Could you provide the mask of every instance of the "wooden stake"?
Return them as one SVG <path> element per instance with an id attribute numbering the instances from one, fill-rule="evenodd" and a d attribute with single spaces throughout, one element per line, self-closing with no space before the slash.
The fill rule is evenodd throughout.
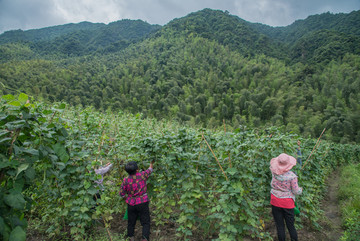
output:
<path id="1" fill-rule="evenodd" d="M 211 151 L 219 166 L 227 181 L 228 181 L 228 178 L 223 169 L 220 163 L 215 155 L 215 154 L 210 146 L 206 140 L 203 134 L 202 133 L 202 137 L 205 141 L 207 145 Z"/>
<path id="2" fill-rule="evenodd" d="M 325 131 L 326 129 L 325 127 L 318 139 L 312 151 L 306 161 L 301 169 L 302 170 L 305 166 L 310 158 L 313 152 L 316 148 L 320 140 L 320 139 Z"/>

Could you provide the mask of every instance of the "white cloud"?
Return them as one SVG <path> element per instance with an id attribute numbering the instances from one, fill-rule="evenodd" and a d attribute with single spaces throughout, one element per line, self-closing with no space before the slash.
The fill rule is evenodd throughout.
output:
<path id="1" fill-rule="evenodd" d="M 55 7 L 54 11 L 58 16 L 63 18 L 65 22 L 79 22 L 83 21 L 98 22 L 106 23 L 119 20 L 120 19 L 127 18 L 132 16 L 126 12 L 127 5 L 126 0 L 76 0 L 53 0 Z"/>
<path id="2" fill-rule="evenodd" d="M 250 22 L 258 22 L 273 26 L 281 26 L 287 25 L 292 23 L 293 19 L 291 16 L 292 14 L 292 9 L 290 5 L 287 1 L 261 0 L 256 1 L 250 0 L 244 0 L 240 1 L 235 1 L 235 15 L 239 16 L 243 19 Z"/>

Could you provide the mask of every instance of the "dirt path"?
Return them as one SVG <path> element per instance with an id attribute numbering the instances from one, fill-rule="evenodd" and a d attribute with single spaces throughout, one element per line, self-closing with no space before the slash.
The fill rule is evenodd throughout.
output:
<path id="1" fill-rule="evenodd" d="M 319 224 L 324 228 L 320 231 L 315 230 L 305 223 L 302 223 L 304 228 L 297 230 L 299 239 L 299 241 L 305 240 L 308 241 L 338 241 L 342 235 L 343 231 L 341 224 L 341 217 L 339 205 L 337 197 L 338 193 L 339 186 L 340 172 L 336 171 L 330 175 L 326 183 L 327 191 L 323 200 L 321 204 L 321 208 L 324 212 L 323 218 L 319 220 Z M 277 236 L 275 224 L 272 219 L 270 222 L 266 223 L 266 232 L 269 232 L 271 236 L 274 240 L 277 240 Z M 244 241 L 254 241 L 259 239 L 245 238 Z M 286 230 L 287 240 L 291 240 L 288 233 Z M 272 217 L 271 211 L 269 209 L 268 215 Z"/>
<path id="2" fill-rule="evenodd" d="M 336 170 L 331 176 L 328 180 L 327 184 L 328 188 L 327 193 L 322 203 L 321 207 L 324 212 L 325 217 L 324 218 L 324 224 L 323 222 L 324 231 L 323 231 L 329 241 L 335 241 L 339 240 L 342 235 L 343 231 L 344 231 L 341 226 L 341 216 L 338 199 L 337 198 L 339 188 L 340 172 Z"/>

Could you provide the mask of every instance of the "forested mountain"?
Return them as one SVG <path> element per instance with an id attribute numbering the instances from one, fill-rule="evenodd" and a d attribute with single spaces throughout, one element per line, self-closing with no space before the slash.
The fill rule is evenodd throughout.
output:
<path id="1" fill-rule="evenodd" d="M 252 24 L 256 29 L 272 38 L 277 39 L 284 42 L 293 43 L 305 35 L 311 32 L 316 32 L 322 30 L 327 30 L 339 32 L 344 34 L 351 35 L 360 36 L 360 24 L 359 20 L 360 16 L 360 11 L 354 11 L 348 14 L 341 13 L 337 14 L 325 13 L 317 15 L 313 15 L 304 20 L 297 20 L 292 24 L 288 26 L 284 27 L 271 27 L 266 25 L 255 23 L 257 24 Z"/>
<path id="2" fill-rule="evenodd" d="M 307 136 L 318 136 L 324 128 L 328 129 L 326 138 L 339 142 L 360 142 L 360 40 L 357 27 L 360 21 L 359 11 L 346 14 L 333 14 L 327 13 L 300 20 L 286 27 L 276 28 L 252 23 L 218 10 L 205 9 L 172 21 L 162 27 L 139 21 L 124 20 L 107 25 L 86 23 L 71 25 L 57 26 L 63 34 L 56 33 L 54 37 L 46 39 L 46 31 L 53 28 L 28 31 L 40 31 L 45 36 L 34 39 L 34 32 L 23 38 L 15 37 L 12 41 L 9 32 L 0 35 L 0 81 L 4 87 L 1 94 L 13 93 L 19 90 L 48 101 L 65 101 L 74 105 L 92 105 L 100 109 L 122 110 L 160 118 L 167 118 L 211 128 L 221 126 L 224 119 L 229 129 L 243 126 L 260 127 L 274 125 Z M 73 31 L 64 29 L 71 27 Z"/>
<path id="3" fill-rule="evenodd" d="M 23 52 L 25 48 L 30 48 L 25 51 L 28 58 L 34 58 L 50 56 L 53 58 L 65 58 L 71 56 L 80 56 L 92 54 L 95 52 L 111 52 L 118 49 L 127 47 L 131 43 L 137 42 L 150 34 L 150 33 L 159 29 L 160 25 L 152 25 L 140 20 L 120 20 L 120 21 L 109 23 L 108 25 L 97 23 L 84 22 L 77 24 L 68 24 L 60 26 L 50 27 L 41 29 L 24 31 L 20 30 L 8 31 L 0 36 L 0 42 L 3 46 L 0 50 L 5 53 L 3 56 L 7 56 L 6 53 Z M 0 61 L 9 59 L 0 56 Z"/>
<path id="4" fill-rule="evenodd" d="M 348 14 L 341 13 L 337 14 L 332 14 L 328 12 L 323 14 L 310 16 L 304 20 L 298 20 L 286 27 L 272 27 L 257 23 L 251 25 L 258 31 L 272 39 L 279 41 L 290 49 L 290 58 L 295 62 L 299 61 L 306 62 L 315 62 L 328 61 L 338 57 L 343 57 L 345 53 L 360 53 L 360 11 L 354 11 Z"/>
<path id="5" fill-rule="evenodd" d="M 180 19 L 173 20 L 162 29 L 167 33 L 170 29 L 177 34 L 196 35 L 211 40 L 215 40 L 222 45 L 229 46 L 231 50 L 235 50 L 245 56 L 248 56 L 258 54 L 264 54 L 273 57 L 284 57 L 286 52 L 278 42 L 253 28 L 251 24 L 235 16 L 231 16 L 228 12 L 216 11 L 209 9 L 204 9 L 203 11 L 192 13 L 185 17 Z"/>

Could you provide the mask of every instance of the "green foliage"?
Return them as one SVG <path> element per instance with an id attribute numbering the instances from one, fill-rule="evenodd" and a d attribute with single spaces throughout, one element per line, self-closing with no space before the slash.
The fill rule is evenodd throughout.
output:
<path id="1" fill-rule="evenodd" d="M 97 191 L 96 187 L 90 184 L 96 179 L 95 174 L 91 174 L 91 165 L 84 161 L 86 157 L 86 151 L 82 150 L 78 140 L 74 139 L 70 142 L 68 133 L 59 115 L 65 108 L 64 104 L 55 105 L 51 110 L 41 105 L 30 103 L 27 95 L 21 93 L 19 96 L 5 95 L 1 97 L 1 159 L 0 172 L 1 194 L 0 198 L 1 220 L 1 235 L 4 240 L 25 240 L 25 232 L 27 224 L 24 214 L 28 212 L 34 203 L 31 197 L 45 197 L 41 202 L 42 208 L 48 208 L 46 214 L 42 217 L 42 221 L 53 221 L 54 225 L 47 230 L 53 235 L 58 234 L 65 221 L 71 228 L 71 232 L 77 240 L 84 235 L 84 229 L 91 220 L 91 214 L 89 208 L 94 205 L 93 196 Z M 30 189 L 31 195 L 26 194 Z"/>
<path id="2" fill-rule="evenodd" d="M 346 229 L 343 236 L 342 236 L 341 240 L 357 240 L 360 235 L 360 201 L 360 164 L 355 164 L 344 167 L 341 173 L 341 178 L 339 186 L 339 196 L 341 208 L 342 217 L 344 225 Z"/>
<path id="3" fill-rule="evenodd" d="M 178 238 L 187 239 L 196 234 L 205 237 L 218 237 L 218 240 L 238 240 L 247 235 L 264 239 L 270 239 L 269 234 L 265 232 L 264 224 L 270 217 L 264 215 L 269 207 L 269 195 L 271 175 L 269 168 L 269 159 L 283 152 L 293 154 L 299 135 L 283 134 L 279 129 L 269 128 L 263 131 L 247 129 L 238 129 L 233 132 L 215 131 L 182 127 L 173 122 L 160 122 L 137 115 L 105 113 L 98 112 L 91 108 L 73 108 L 60 104 L 50 108 L 40 104 L 27 104 L 27 96 L 22 94 L 17 98 L 11 95 L 3 96 L 2 108 L 4 116 L 14 116 L 7 113 L 11 110 L 17 114 L 17 119 L 13 117 L 2 118 L 2 143 L 6 143 L 1 153 L 5 158 L 1 167 L 2 179 L 2 199 L 7 211 L 3 213 L 0 220 L 2 235 L 6 239 L 13 235 L 23 236 L 26 224 L 13 226 L 10 222 L 10 217 L 16 214 L 19 220 L 24 220 L 24 214 L 28 213 L 30 197 L 34 200 L 29 217 L 41 222 L 42 232 L 48 233 L 49 238 L 70 236 L 74 239 L 81 239 L 87 236 L 86 228 L 91 226 L 91 219 L 102 218 L 108 228 L 114 213 L 124 213 L 126 204 L 120 201 L 118 191 L 125 173 L 123 164 L 128 161 L 137 161 L 141 169 L 147 168 L 150 161 L 155 159 L 155 171 L 148 183 L 148 190 L 152 204 L 153 217 L 156 225 L 175 224 Z M 323 141 L 302 171 L 295 167 L 304 193 L 299 200 L 302 212 L 301 219 L 308 220 L 316 227 L 321 214 L 319 206 L 327 175 L 338 165 L 359 161 L 360 146 L 333 144 Z M 91 169 L 99 162 L 109 162 L 114 163 L 114 173 L 106 177 L 104 191 L 96 209 L 92 209 L 96 203 L 91 199 L 97 190 L 93 183 L 96 178 Z M 302 149 L 304 157 L 310 153 L 315 143 L 313 139 L 302 139 Z M 14 129 L 22 131 L 12 144 Z M 10 162 L 7 157 L 9 150 L 13 150 Z M 25 195 L 16 191 L 20 185 Z M 36 134 L 25 134 L 32 130 L 36 130 Z M 26 157 L 30 158 L 28 162 L 23 163 Z"/>
<path id="4" fill-rule="evenodd" d="M 23 31 L 22 30 L 8 31 L 0 35 L 0 45 L 16 44 L 23 45 L 37 54 L 37 56 L 26 54 L 28 51 L 19 56 L 10 56 L 13 58 L 1 55 L 0 61 L 15 59 L 19 59 L 22 55 L 24 59 L 34 58 L 38 56 L 42 56 L 42 58 L 61 58 L 75 56 L 81 56 L 91 54 L 96 51 L 101 52 L 118 51 L 128 46 L 130 43 L 138 41 L 160 28 L 158 25 L 152 25 L 140 20 L 123 20 L 110 23 L 108 25 L 96 23 L 83 22 L 76 24 L 69 24 L 39 29 Z M 0 48 L 0 53 L 3 51 Z"/>
<path id="5" fill-rule="evenodd" d="M 35 173 L 34 164 L 43 158 L 39 152 L 38 147 L 49 147 L 49 140 L 58 138 L 57 133 L 53 130 L 57 128 L 54 126 L 47 137 L 43 137 L 44 122 L 39 113 L 32 111 L 36 106 L 27 102 L 29 97 L 24 94 L 20 94 L 17 99 L 11 95 L 2 96 L 1 101 L 1 120 L 0 124 L 1 132 L 1 152 L 0 179 L 1 197 L 0 201 L 1 217 L 1 235 L 4 240 L 26 240 L 25 230 L 27 225 L 26 219 L 24 219 L 24 213 L 30 209 L 31 205 L 31 200 L 22 193 L 35 179 Z"/>

